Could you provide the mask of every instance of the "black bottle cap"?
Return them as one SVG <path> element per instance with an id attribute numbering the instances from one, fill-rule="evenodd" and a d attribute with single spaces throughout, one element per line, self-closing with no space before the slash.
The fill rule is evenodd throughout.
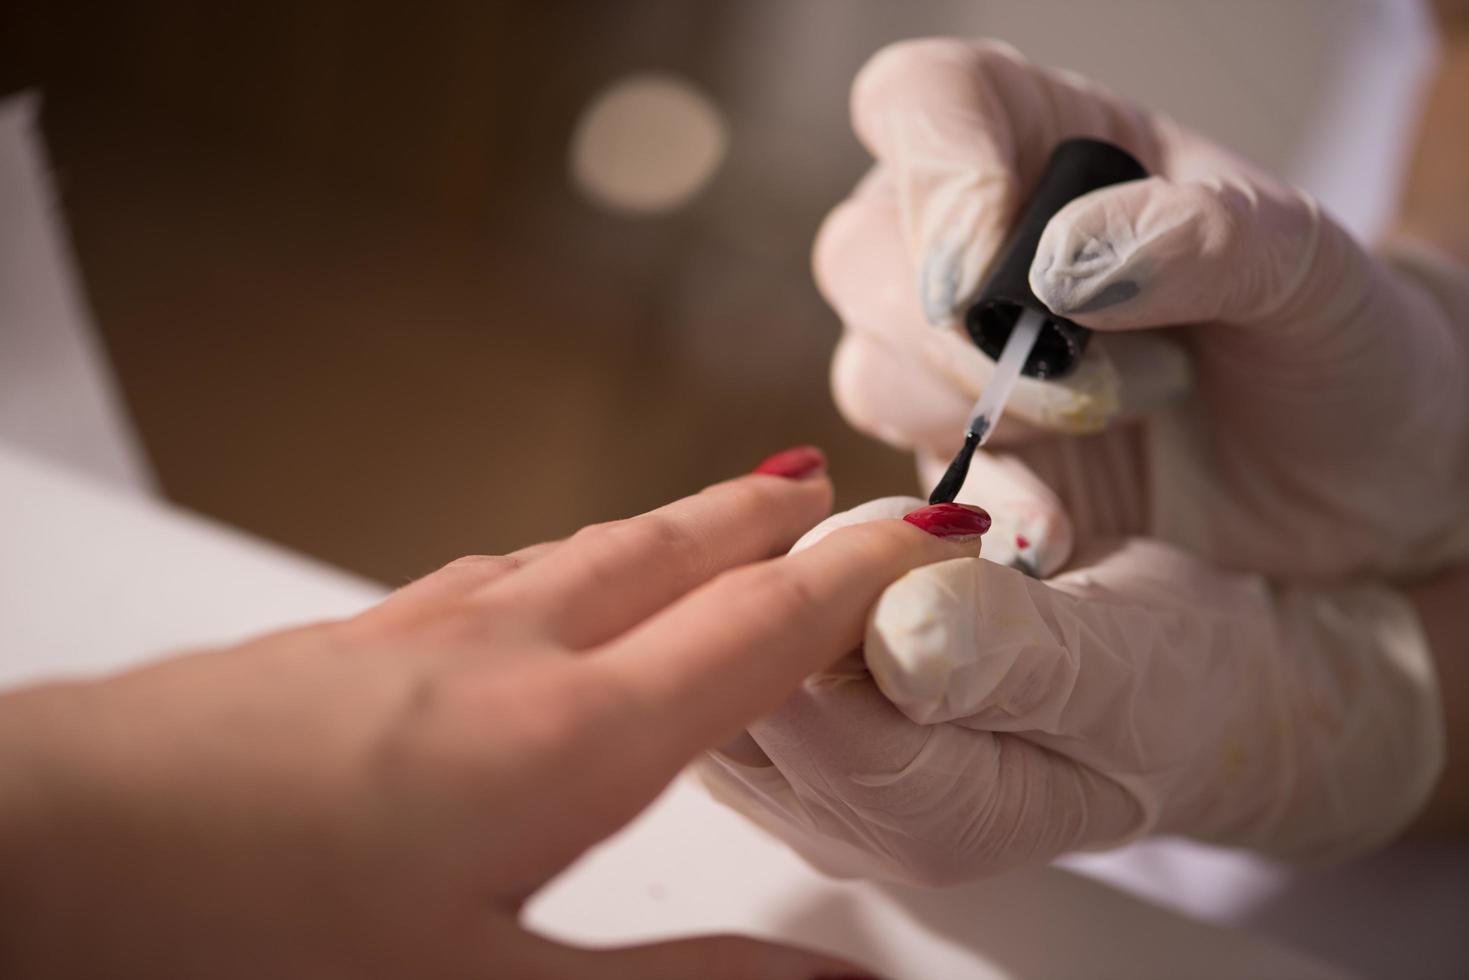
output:
<path id="1" fill-rule="evenodd" d="M 1098 188 L 1146 177 L 1148 173 L 1133 156 L 1113 144 L 1090 138 L 1071 138 L 1060 143 L 1053 152 L 1045 170 L 997 256 L 993 268 L 965 315 L 965 328 L 976 344 L 993 359 L 997 360 L 1023 309 L 1039 310 L 1047 319 L 1023 370 L 1024 375 L 1045 379 L 1064 377 L 1076 368 L 1090 338 L 1090 330 L 1049 311 L 1031 291 L 1028 272 L 1048 220 L 1071 200 Z"/>

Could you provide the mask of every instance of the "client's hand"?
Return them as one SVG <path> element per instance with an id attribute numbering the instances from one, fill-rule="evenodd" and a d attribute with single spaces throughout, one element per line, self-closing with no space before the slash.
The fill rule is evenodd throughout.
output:
<path id="1" fill-rule="evenodd" d="M 637 518 L 589 528 L 565 540 L 502 557 L 462 559 L 409 586 L 358 617 L 271 634 L 235 647 L 183 656 L 109 679 L 44 686 L 0 696 L 0 970 L 6 976 L 292 977 L 805 978 L 853 973 L 850 966 L 810 954 L 738 938 L 695 940 L 606 952 L 570 949 L 525 932 L 516 910 L 544 882 L 641 810 L 691 757 L 775 706 L 804 678 L 858 645 L 868 612 L 886 585 L 915 567 L 977 552 L 984 515 L 961 507 L 851 528 L 800 554 L 775 558 L 828 511 L 832 492 L 819 453 L 798 450 L 740 478 Z"/>

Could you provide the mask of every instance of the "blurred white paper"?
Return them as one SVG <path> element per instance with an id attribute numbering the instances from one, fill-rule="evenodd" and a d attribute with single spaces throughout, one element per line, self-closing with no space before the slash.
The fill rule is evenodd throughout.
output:
<path id="1" fill-rule="evenodd" d="M 113 380 L 108 361 L 91 322 L 47 166 L 37 122 L 39 97 L 28 93 L 0 101 L 0 440 L 95 479 L 139 492 L 154 490 L 150 471 Z"/>

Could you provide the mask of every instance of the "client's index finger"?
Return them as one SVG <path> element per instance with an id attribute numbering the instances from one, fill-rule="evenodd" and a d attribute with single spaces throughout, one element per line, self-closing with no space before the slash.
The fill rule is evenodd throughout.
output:
<path id="1" fill-rule="evenodd" d="M 750 475 L 727 481 L 638 517 L 584 529 L 499 591 L 502 598 L 510 597 L 525 616 L 541 624 L 547 636 L 572 649 L 590 649 L 619 635 L 725 570 L 780 554 L 829 512 L 832 492 L 822 455 L 814 449 L 801 454 L 777 454 Z"/>
<path id="2" fill-rule="evenodd" d="M 882 520 L 838 529 L 805 551 L 725 573 L 604 648 L 588 666 L 617 672 L 619 688 L 633 692 L 641 706 L 638 724 L 658 727 L 657 744 L 677 756 L 666 761 L 676 767 L 776 706 L 809 675 L 823 669 L 860 645 L 868 613 L 887 586 L 914 568 L 946 560 L 979 555 L 979 536 L 988 526 L 988 514 L 958 505 L 941 505 L 945 510 L 924 530 L 922 521 Z M 914 518 L 940 508 L 923 508 Z M 968 510 L 972 520 L 956 514 Z"/>

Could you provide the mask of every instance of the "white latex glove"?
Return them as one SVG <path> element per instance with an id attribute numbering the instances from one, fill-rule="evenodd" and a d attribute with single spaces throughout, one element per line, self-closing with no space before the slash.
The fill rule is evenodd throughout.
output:
<path id="1" fill-rule="evenodd" d="M 956 448 L 968 407 L 993 369 L 956 320 L 1056 142 L 1079 134 L 1117 141 L 1160 176 L 1081 197 L 1051 220 L 1030 275 L 1033 289 L 1052 308 L 1101 331 L 1077 375 L 1059 384 L 1023 381 L 1011 405 L 1013 457 L 980 456 L 960 498 L 984 504 L 995 519 L 984 554 L 1049 576 L 1070 562 L 1072 570 L 1043 583 L 985 559 L 944 563 L 894 583 L 874 611 L 862 654 L 805 689 L 705 768 L 714 791 L 830 870 L 950 882 L 1164 831 L 1311 860 L 1343 857 L 1390 838 L 1422 807 L 1443 762 L 1440 709 L 1430 662 L 1412 610 L 1388 588 L 1337 584 L 1273 589 L 1259 573 L 1313 579 L 1424 569 L 1469 553 L 1469 293 L 1460 274 L 1427 255 L 1371 259 L 1307 199 L 1175 125 L 1122 103 L 1078 78 L 1031 67 L 1008 48 L 983 42 L 917 41 L 884 50 L 859 75 L 852 102 L 856 130 L 879 164 L 824 226 L 815 252 L 817 280 L 847 326 L 832 369 L 837 402 L 856 426 L 918 451 L 928 486 Z M 876 518 L 912 505 L 878 501 L 836 521 Z M 1123 330 L 1186 324 L 1168 335 Z"/>
<path id="2" fill-rule="evenodd" d="M 1409 821 L 1430 793 L 1442 760 L 1441 723 L 1434 679 L 1411 607 L 1387 589 L 1273 590 L 1259 577 L 1219 571 L 1164 544 L 1133 539 L 1095 556 L 1082 568 L 1044 583 L 986 559 L 956 559 L 912 572 L 889 587 L 870 619 L 863 658 L 854 655 L 837 671 L 808 680 L 802 691 L 749 730 L 751 738 L 707 759 L 701 772 L 715 795 L 762 824 L 830 873 L 951 882 L 1045 861 L 1067 850 L 1113 846 L 1151 832 L 1176 833 L 1306 860 L 1341 858 L 1379 844 Z M 917 501 L 890 497 L 831 518 L 795 546 L 805 547 L 839 525 L 908 513 Z"/>
<path id="3" fill-rule="evenodd" d="M 1198 136 L 1069 74 L 1033 67 L 1007 46 L 982 41 L 926 40 L 895 44 L 876 55 L 856 78 L 852 100 L 853 126 L 878 165 L 820 231 L 814 260 L 818 283 L 847 328 L 832 366 L 836 401 L 851 422 L 895 445 L 918 449 L 927 489 L 957 446 L 966 414 L 993 365 L 968 339 L 957 319 L 1056 142 L 1079 134 L 1110 140 L 1133 152 L 1155 177 L 1093 192 L 1067 205 L 1048 225 L 1030 273 L 1031 287 L 1049 307 L 1099 331 L 1078 374 L 1062 383 L 1021 380 L 1008 414 L 1035 431 L 1090 432 L 1114 423 L 1104 435 L 1027 444 L 1014 451 L 1055 493 L 1080 542 L 1102 535 L 1147 534 L 1229 567 L 1293 578 L 1334 579 L 1359 572 L 1413 573 L 1469 556 L 1469 292 L 1460 273 L 1424 254 L 1372 258 L 1310 200 Z M 1031 542 L 1030 563 L 1046 573 L 1064 564 L 1067 548 L 1044 540 Z M 975 477 L 960 499 L 983 503 L 1001 524 L 1010 518 Z M 1139 422 L 1115 424 L 1187 389 L 1190 393 Z"/>

